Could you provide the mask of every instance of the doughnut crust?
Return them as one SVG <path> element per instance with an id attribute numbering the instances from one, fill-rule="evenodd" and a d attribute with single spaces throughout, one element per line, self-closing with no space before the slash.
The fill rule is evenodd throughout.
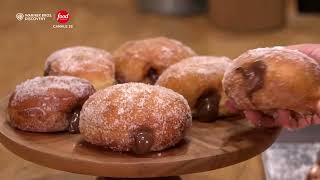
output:
<path id="1" fill-rule="evenodd" d="M 81 111 L 80 120 L 80 132 L 86 141 L 96 145 L 103 146 L 115 151 L 132 151 L 139 154 L 154 151 L 159 151 L 173 146 L 183 139 L 192 122 L 191 116 L 191 112 L 186 100 L 180 95 L 169 89 L 162 87 L 149 85 L 141 83 L 126 83 L 109 87 L 96 93 L 89 98 L 84 105 Z"/>
<path id="2" fill-rule="evenodd" d="M 194 113 L 198 108 L 201 108 L 196 105 L 208 95 L 213 94 L 217 100 L 215 104 L 211 104 L 211 106 L 215 106 L 211 111 L 210 116 L 213 117 L 229 115 L 229 113 L 224 106 L 226 101 L 226 96 L 222 88 L 222 79 L 225 71 L 231 62 L 229 58 L 225 57 L 203 56 L 193 56 L 195 57 L 188 58 L 182 61 L 171 66 L 163 72 L 156 83 L 158 85 L 166 87 L 171 89 L 175 91 L 184 96 L 187 100 Z"/>
<path id="3" fill-rule="evenodd" d="M 180 42 L 175 40 L 162 37 L 155 38 L 145 39 L 143 40 L 129 41 L 125 43 L 116 50 L 113 54 L 116 66 L 116 77 L 119 83 L 132 82 L 142 82 L 150 84 L 154 84 L 157 79 L 162 72 L 168 67 L 173 64 L 178 62 L 187 57 L 195 56 L 196 54 L 192 49 L 186 46 Z"/>
<path id="4" fill-rule="evenodd" d="M 260 48 L 247 51 L 234 60 L 227 70 L 223 80 L 223 85 L 227 96 L 231 98 L 239 109 L 246 110 L 258 110 L 266 112 L 276 109 L 285 109 L 294 111 L 302 115 L 306 115 L 315 112 L 317 101 L 319 100 L 320 70 L 319 64 L 313 59 L 298 51 L 288 49 L 281 47 L 274 47 L 272 48 Z"/>
<path id="5" fill-rule="evenodd" d="M 114 84 L 115 80 L 115 66 L 111 54 L 101 49 L 91 47 L 83 46 L 77 46 L 61 49 L 51 54 L 47 59 L 45 65 L 45 75 L 57 75 L 55 76 L 63 75 L 74 76 L 86 79 L 92 83 L 96 89 L 101 89 Z"/>
<path id="6" fill-rule="evenodd" d="M 86 80 L 74 77 L 66 76 L 49 76 L 45 77 L 38 77 L 24 82 L 17 86 L 10 98 L 8 106 L 9 123 L 13 126 L 21 130 L 35 132 L 51 132 L 64 131 L 69 127 L 70 121 L 73 111 L 81 107 L 88 97 L 95 92 L 94 87 Z"/>

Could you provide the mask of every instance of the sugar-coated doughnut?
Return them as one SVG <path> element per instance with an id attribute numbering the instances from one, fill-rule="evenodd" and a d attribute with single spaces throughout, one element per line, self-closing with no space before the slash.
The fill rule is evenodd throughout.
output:
<path id="1" fill-rule="evenodd" d="M 196 54 L 193 50 L 180 42 L 179 41 L 163 37 L 159 37 L 155 38 L 151 38 L 142 40 L 130 41 L 125 43 L 116 50 L 113 54 L 116 66 L 116 78 L 120 83 L 131 82 L 142 82 L 150 84 L 154 84 L 157 79 L 162 72 L 168 67 L 173 64 L 178 62 L 187 57 L 195 56 Z"/>
<path id="2" fill-rule="evenodd" d="M 77 46 L 61 49 L 51 54 L 47 59 L 45 65 L 45 75 L 64 75 L 80 77 L 89 80 L 93 84 L 96 89 L 101 89 L 111 85 L 115 83 L 115 66 L 111 54 L 101 49 L 91 47 L 83 46 Z"/>
<path id="3" fill-rule="evenodd" d="M 193 113 L 193 118 L 202 121 L 211 121 L 215 120 L 219 116 L 226 116 L 232 114 L 224 107 L 227 99 L 223 91 L 222 86 L 222 79 L 226 68 L 230 65 L 231 61 L 229 58 L 225 57 L 203 56 L 194 56 L 186 59 L 175 64 L 166 69 L 161 75 L 156 83 L 158 85 L 166 87 L 171 89 L 177 92 L 185 97 L 188 101 Z"/>
<path id="4" fill-rule="evenodd" d="M 52 132 L 63 131 L 68 129 L 72 132 L 77 132 L 77 117 L 79 117 L 79 112 L 83 104 L 88 98 L 92 94 L 95 92 L 94 87 L 86 80 L 69 76 L 48 76 L 46 77 L 38 77 L 26 81 L 17 86 L 10 98 L 8 106 L 9 123 L 13 126 L 21 130 L 35 132 Z"/>
<path id="5" fill-rule="evenodd" d="M 139 83 L 126 83 L 109 87 L 94 94 L 84 104 L 80 114 L 80 132 L 86 141 L 96 145 L 103 146 L 115 151 L 129 151 L 141 154 L 153 151 L 159 151 L 173 146 L 183 139 L 192 122 L 191 115 L 191 111 L 184 97 L 167 88 Z"/>
<path id="6" fill-rule="evenodd" d="M 298 51 L 289 49 L 282 47 L 275 47 L 271 48 L 260 48 L 247 51 L 234 60 L 227 70 L 223 80 L 223 85 L 226 93 L 235 103 L 237 107 L 242 110 L 257 110 L 269 113 L 276 109 L 282 109 L 291 110 L 293 114 L 297 117 L 315 113 L 320 94 L 319 88 L 320 86 L 320 66 L 315 60 L 304 54 Z"/>

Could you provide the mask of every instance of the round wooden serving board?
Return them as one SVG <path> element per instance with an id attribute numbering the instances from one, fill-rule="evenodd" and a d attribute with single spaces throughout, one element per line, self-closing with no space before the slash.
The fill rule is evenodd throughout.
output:
<path id="1" fill-rule="evenodd" d="M 8 98 L 6 98 L 0 102 L 0 140 L 5 147 L 19 156 L 29 161 L 52 168 L 75 173 L 99 176 L 114 177 L 149 177 L 172 176 L 205 171 L 216 169 L 241 162 L 257 155 L 269 147 L 277 137 L 280 131 L 280 128 L 254 128 L 244 119 L 240 118 L 226 119 L 211 123 L 202 123 L 194 121 L 191 131 L 184 141 L 175 147 L 161 152 L 157 152 L 142 156 L 126 153 L 111 152 L 84 142 L 79 134 L 59 133 L 35 133 L 25 132 L 12 128 L 7 121 L 6 109 Z"/>

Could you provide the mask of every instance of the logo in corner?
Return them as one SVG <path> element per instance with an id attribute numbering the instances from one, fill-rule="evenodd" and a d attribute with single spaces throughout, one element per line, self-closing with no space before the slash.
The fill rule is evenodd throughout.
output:
<path id="1" fill-rule="evenodd" d="M 24 17 L 24 14 L 22 13 L 18 13 L 16 14 L 16 18 L 18 21 L 22 21 Z"/>
<path id="2" fill-rule="evenodd" d="M 56 21 L 62 24 L 67 23 L 69 21 L 70 17 L 68 11 L 64 10 L 59 10 L 56 14 Z"/>

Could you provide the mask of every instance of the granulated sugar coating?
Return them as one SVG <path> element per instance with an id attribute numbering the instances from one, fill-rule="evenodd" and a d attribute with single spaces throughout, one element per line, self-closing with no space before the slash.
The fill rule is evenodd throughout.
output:
<path id="1" fill-rule="evenodd" d="M 250 50 L 245 53 L 239 57 L 237 58 L 245 58 L 246 56 L 249 58 L 262 58 L 262 59 L 270 57 L 274 57 L 279 56 L 278 58 L 286 56 L 284 57 L 287 59 L 288 59 L 296 61 L 307 61 L 304 59 L 307 59 L 313 63 L 316 63 L 316 61 L 305 54 L 297 50 L 294 50 L 290 49 L 280 46 L 276 46 L 274 47 L 258 48 Z"/>
<path id="2" fill-rule="evenodd" d="M 83 78 L 89 80 L 96 89 L 102 89 L 115 83 L 115 66 L 111 54 L 101 49 L 91 47 L 83 46 L 75 46 L 73 47 L 66 48 L 56 51 L 49 56 L 46 61 L 44 75 L 53 75 L 58 76 L 65 75 L 78 77 Z"/>
<path id="3" fill-rule="evenodd" d="M 186 100 L 180 95 L 171 90 L 166 88 L 139 83 L 127 83 L 117 85 L 107 88 L 92 95 L 84 105 L 80 117 L 80 131 L 85 140 L 93 144 L 104 146 L 115 151 L 134 151 L 137 142 L 136 135 L 142 132 L 147 132 L 151 137 L 153 142 L 149 150 L 152 151 L 158 151 L 173 146 L 183 139 L 187 130 L 191 127 L 192 118 L 190 109 Z"/>
<path id="4" fill-rule="evenodd" d="M 79 98 L 84 96 L 90 93 L 87 91 L 92 91 L 92 87 L 89 82 L 87 80 L 69 76 L 48 76 L 46 77 L 36 77 L 32 79 L 26 81 L 17 86 L 13 97 L 12 98 L 12 105 L 14 105 L 27 99 L 31 97 L 42 96 L 48 95 L 48 91 L 51 89 L 57 89 L 64 90 L 68 91 L 73 94 L 77 97 Z"/>
<path id="5" fill-rule="evenodd" d="M 83 46 L 73 46 L 75 47 L 71 47 L 58 50 L 51 54 L 47 59 L 45 65 L 45 69 L 48 69 L 49 67 L 52 63 L 57 61 L 59 65 L 58 69 L 62 72 L 66 72 L 73 73 L 79 71 L 88 71 L 87 63 L 88 64 L 95 64 L 95 68 L 100 69 L 106 69 L 106 71 L 114 71 L 111 54 L 101 49 L 91 47 Z M 90 66 L 89 70 L 94 71 L 95 71 L 94 66 Z"/>
<path id="6" fill-rule="evenodd" d="M 171 66 L 163 72 L 163 74 L 159 77 L 159 81 L 162 81 L 171 77 L 174 78 L 178 78 L 181 76 L 186 76 L 191 74 L 197 76 L 195 75 L 202 76 L 211 76 L 209 75 L 224 73 L 226 68 L 230 65 L 231 61 L 230 59 L 226 57 L 204 56 L 196 56 L 188 58 L 187 58 L 178 63 L 175 64 Z"/>

